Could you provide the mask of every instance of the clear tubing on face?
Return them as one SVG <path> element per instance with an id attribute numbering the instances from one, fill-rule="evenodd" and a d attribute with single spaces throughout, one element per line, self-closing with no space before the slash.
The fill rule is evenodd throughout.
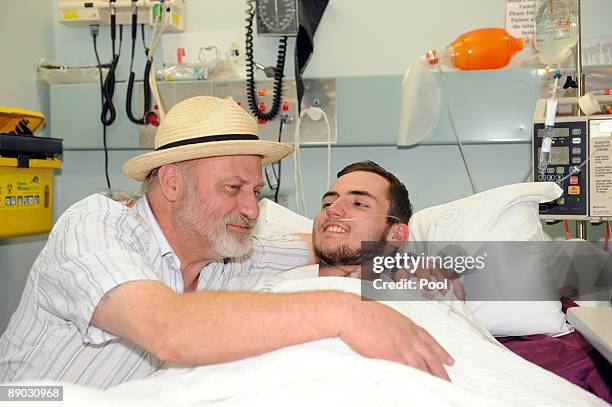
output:
<path id="1" fill-rule="evenodd" d="M 335 220 L 342 221 L 351 221 L 364 219 L 373 218 L 379 218 L 381 217 L 390 218 L 400 222 L 400 220 L 398 217 L 390 215 L 373 215 L 369 216 L 358 217 L 348 218 L 339 218 Z"/>

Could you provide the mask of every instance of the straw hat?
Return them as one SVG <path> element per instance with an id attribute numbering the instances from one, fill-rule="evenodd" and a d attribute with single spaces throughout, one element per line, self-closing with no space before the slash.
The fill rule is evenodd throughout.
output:
<path id="1" fill-rule="evenodd" d="M 156 133 L 154 143 L 154 151 L 137 156 L 127 161 L 123 167 L 124 174 L 138 181 L 143 181 L 152 170 L 161 166 L 182 161 L 218 156 L 241 155 L 258 155 L 262 157 L 262 165 L 273 163 L 293 152 L 293 146 L 282 143 L 260 140 L 257 135 L 257 122 L 231 98 L 222 99 L 209 96 L 198 96 L 183 101 L 175 105 L 166 115 Z"/>

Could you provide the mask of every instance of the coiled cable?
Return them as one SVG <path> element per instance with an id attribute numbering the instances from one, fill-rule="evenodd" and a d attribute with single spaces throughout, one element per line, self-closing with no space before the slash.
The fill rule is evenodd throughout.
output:
<path id="1" fill-rule="evenodd" d="M 141 117 L 135 117 L 132 110 L 132 99 L 135 79 L 135 75 L 133 68 L 135 53 L 135 47 L 137 35 L 137 13 L 132 13 L 132 40 L 131 53 L 130 74 L 128 82 L 126 100 L 126 112 L 130 121 L 136 124 L 143 125 L 147 124 L 146 116 L 151 106 L 151 92 L 149 78 L 150 80 L 150 72 L 152 65 L 152 59 L 147 58 L 145 68 L 143 80 L 144 109 Z M 144 24 L 141 24 L 143 45 L 146 56 L 148 53 L 148 49 L 145 45 L 144 36 Z"/>
<path id="2" fill-rule="evenodd" d="M 116 111 L 112 100 L 114 95 L 116 80 L 115 73 L 119 61 L 121 50 L 123 31 L 123 26 L 120 24 L 120 37 L 118 50 L 116 53 L 116 17 L 113 12 L 111 15 L 111 32 L 112 54 L 112 61 L 108 72 L 102 87 L 102 104 L 101 121 L 106 126 L 110 126 L 116 120 Z"/>
<path id="3" fill-rule="evenodd" d="M 102 68 L 99 55 L 97 48 L 97 37 L 99 33 L 99 25 L 91 25 L 90 28 L 93 41 L 93 46 L 96 59 L 98 67 L 99 77 L 101 92 L 101 103 L 104 104 L 104 86 Z M 106 125 L 104 121 L 102 121 L 103 129 L 103 143 L 105 175 L 108 190 L 111 189 L 111 184 L 109 174 L 109 163 L 108 150 Z"/>
<path id="4" fill-rule="evenodd" d="M 255 81 L 254 76 L 255 68 L 254 64 L 253 37 L 254 0 L 247 0 L 246 37 L 246 44 L 247 68 L 247 97 L 249 107 L 252 113 L 257 119 L 268 121 L 272 120 L 279 114 L 282 97 L 282 83 L 284 76 L 284 68 L 286 56 L 287 42 L 288 38 L 285 36 L 280 39 L 276 66 L 275 68 L 273 90 L 273 101 L 272 106 L 268 112 L 261 112 L 255 92 Z"/>

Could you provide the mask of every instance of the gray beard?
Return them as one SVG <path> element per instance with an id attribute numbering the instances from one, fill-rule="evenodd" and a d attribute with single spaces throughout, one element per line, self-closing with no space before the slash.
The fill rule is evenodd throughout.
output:
<path id="1" fill-rule="evenodd" d="M 238 258 L 243 257 L 251 253 L 252 249 L 252 239 L 251 235 L 237 235 L 237 231 L 236 233 L 227 230 L 225 225 L 222 231 L 211 231 L 206 234 L 214 249 L 224 257 Z"/>
<path id="2" fill-rule="evenodd" d="M 213 248 L 219 254 L 221 258 L 239 258 L 250 254 L 252 250 L 252 236 L 227 230 L 227 223 L 235 223 L 252 226 L 254 223 L 244 219 L 236 219 L 230 216 L 220 219 L 214 211 L 209 208 L 200 209 L 192 202 L 195 202 L 195 195 L 191 192 L 190 200 L 188 200 L 175 211 L 180 223 L 179 228 L 184 231 L 186 238 L 196 239 L 204 244 L 209 243 Z M 212 225 L 208 219 L 213 219 Z"/>

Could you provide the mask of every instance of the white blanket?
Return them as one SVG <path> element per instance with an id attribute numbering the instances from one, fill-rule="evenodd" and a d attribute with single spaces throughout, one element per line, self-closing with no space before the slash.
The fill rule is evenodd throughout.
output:
<path id="1" fill-rule="evenodd" d="M 164 369 L 145 379 L 132 381 L 104 391 L 64 384 L 64 402 L 59 405 L 122 406 L 192 405 L 223 406 L 329 405 L 358 406 L 409 406 L 413 405 L 442 406 L 606 406 L 605 402 L 563 379 L 524 360 L 482 334 L 472 323 L 445 304 L 431 301 L 406 301 L 387 303 L 426 329 L 449 351 L 456 361 L 455 365 L 447 368 L 452 382 L 447 382 L 410 367 L 386 361 L 369 359 L 359 356 L 338 339 L 327 339 L 289 347 L 266 354 L 236 362 L 195 368 L 172 367 Z M 266 282 L 266 290 L 281 292 L 333 289 L 359 293 L 360 285 L 359 280 L 328 277 L 279 282 L 272 286 Z M 23 407 L 27 403 L 16 403 Z M 44 403 L 49 406 L 56 403 Z"/>

